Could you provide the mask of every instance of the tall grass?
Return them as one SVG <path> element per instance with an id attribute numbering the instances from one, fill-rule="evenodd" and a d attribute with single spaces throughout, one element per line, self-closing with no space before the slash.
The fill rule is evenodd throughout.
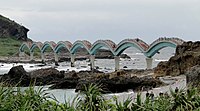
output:
<path id="1" fill-rule="evenodd" d="M 17 53 L 22 42 L 22 41 L 17 40 L 14 38 L 8 37 L 4 37 L 6 38 L 0 38 L 0 56 L 11 56 Z"/>
<path id="2" fill-rule="evenodd" d="M 83 90 L 79 92 L 79 94 L 74 98 L 72 102 L 59 103 L 56 99 L 51 97 L 41 88 L 37 89 L 39 90 L 34 90 L 34 87 L 32 86 L 23 91 L 19 88 L 8 87 L 4 87 L 0 84 L 0 111 L 200 111 L 200 92 L 199 88 L 190 88 L 186 90 L 179 90 L 178 92 L 174 92 L 171 88 L 170 90 L 170 94 L 156 97 L 153 99 L 147 97 L 146 100 L 142 101 L 140 92 L 139 94 L 138 92 L 136 99 L 127 98 L 125 101 L 120 101 L 115 97 L 109 100 L 104 98 L 102 94 L 102 90 L 100 86 L 93 84 L 89 84 L 91 85 L 84 86 Z"/>
<path id="3" fill-rule="evenodd" d="M 59 104 L 50 97 L 49 94 L 45 93 L 45 91 L 40 88 L 38 90 L 34 90 L 34 87 L 31 86 L 27 89 L 23 91 L 19 88 L 9 87 L 1 87 L 0 85 L 0 111 L 58 111 L 67 110 L 68 107 L 66 105 L 60 104 Z"/>

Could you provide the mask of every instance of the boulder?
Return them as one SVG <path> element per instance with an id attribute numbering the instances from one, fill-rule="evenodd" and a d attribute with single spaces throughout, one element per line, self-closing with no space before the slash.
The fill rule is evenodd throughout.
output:
<path id="1" fill-rule="evenodd" d="M 190 42 L 185 42 L 181 45 L 179 45 L 177 46 L 175 55 L 169 59 L 169 61 L 164 62 L 160 62 L 156 68 L 155 67 L 154 72 L 155 76 L 167 76 L 165 75 L 177 76 L 183 74 L 184 74 L 192 67 L 196 65 L 200 65 L 200 43 L 199 41 L 195 42 L 194 42 L 188 41 Z"/>
<path id="2" fill-rule="evenodd" d="M 197 66 L 193 66 L 190 70 L 185 73 L 186 77 L 187 84 L 194 86 L 200 86 L 200 65 L 195 65 Z"/>
<path id="3" fill-rule="evenodd" d="M 78 72 L 72 71 L 65 73 L 64 76 L 65 76 L 63 80 L 62 78 L 58 83 L 56 83 L 50 88 L 55 89 L 68 89 L 66 88 L 70 89 L 73 88 L 75 89 L 80 81 L 82 81 L 81 83 L 88 80 L 88 82 L 89 84 L 91 80 L 92 82 L 94 78 L 95 81 L 95 78 L 98 78 L 98 74 L 104 74 L 104 73 L 95 69 L 94 69 L 93 73 L 92 71 L 82 71 Z"/>
<path id="4" fill-rule="evenodd" d="M 57 82 L 61 79 L 64 78 L 64 74 L 59 72 L 57 69 L 52 68 L 49 68 L 45 69 L 41 69 L 30 72 L 29 74 L 31 78 L 36 80 L 36 85 L 45 85 L 52 84 Z"/>
<path id="5" fill-rule="evenodd" d="M 123 66 L 123 68 L 129 68 L 127 66 Z"/>
<path id="6" fill-rule="evenodd" d="M 9 74 L 6 74 L 2 76 L 0 81 L 5 83 L 7 84 L 21 86 L 29 86 L 29 85 L 31 81 L 31 79 L 27 73 L 24 69 L 22 65 L 18 66 L 12 67 L 8 73 Z"/>
<path id="7" fill-rule="evenodd" d="M 123 59 L 128 58 L 126 59 L 131 59 L 131 57 L 126 54 L 122 54 L 121 53 L 120 58 L 125 58 Z"/>
<path id="8" fill-rule="evenodd" d="M 50 89 L 75 89 L 77 85 L 78 81 L 78 78 L 66 78 L 68 79 L 59 80 L 61 81 L 51 86 Z"/>
<path id="9" fill-rule="evenodd" d="M 102 78 L 98 78 L 94 79 L 95 78 L 89 79 L 83 79 L 79 81 L 78 82 L 76 89 L 76 91 L 82 90 L 83 86 L 92 83 L 96 84 L 100 84 L 105 93 L 116 93 L 128 91 L 129 89 L 136 90 L 146 90 L 157 87 L 165 84 L 156 79 L 151 77 L 152 78 L 146 77 L 141 77 L 141 78 L 134 76 L 130 78 L 131 77 L 122 76 L 118 76 L 111 78 L 108 77 L 110 76 L 102 76 Z"/>

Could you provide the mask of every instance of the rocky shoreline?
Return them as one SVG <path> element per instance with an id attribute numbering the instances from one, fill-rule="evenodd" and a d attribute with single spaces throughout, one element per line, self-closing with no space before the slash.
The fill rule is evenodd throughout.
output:
<path id="1" fill-rule="evenodd" d="M 175 55 L 171 57 L 168 61 L 164 62 L 160 62 L 156 68 L 155 67 L 154 72 L 155 76 L 159 77 L 162 76 L 171 76 L 186 75 L 188 85 L 189 84 L 191 84 L 195 86 L 198 85 L 200 85 L 200 41 L 193 42 L 191 41 L 187 41 L 189 42 L 185 42 L 181 45 L 177 46 L 176 50 Z"/>
<path id="2" fill-rule="evenodd" d="M 159 80 L 159 77 L 166 76 L 171 76 L 186 75 L 187 81 L 188 84 L 192 84 L 195 86 L 200 84 L 200 46 L 200 42 L 186 42 L 176 48 L 176 54 L 172 57 L 166 62 L 160 62 L 157 67 L 151 70 L 136 70 L 138 69 L 130 70 L 121 70 L 116 72 L 110 73 L 104 73 L 94 69 L 94 72 L 88 71 L 82 71 L 78 72 L 72 71 L 71 72 L 59 71 L 54 68 L 41 69 L 29 72 L 26 72 L 22 66 L 18 66 L 11 68 L 8 74 L 1 75 L 0 81 L 8 85 L 21 86 L 29 86 L 31 82 L 36 85 L 47 85 L 51 84 L 52 86 L 49 88 L 56 89 L 76 89 L 76 91 L 82 90 L 83 86 L 92 83 L 101 85 L 105 92 L 103 93 L 111 93 L 122 92 L 130 90 L 130 89 L 135 91 L 140 90 L 147 90 L 165 85 L 162 81 Z"/>
<path id="3" fill-rule="evenodd" d="M 127 91 L 131 89 L 132 90 L 146 90 L 164 85 L 164 83 L 153 77 L 149 75 L 147 76 L 142 76 L 145 72 L 146 74 L 145 75 L 152 73 L 152 70 L 131 70 L 127 71 L 123 70 L 111 73 L 106 74 L 97 70 L 93 72 L 89 71 L 83 71 L 77 72 L 73 71 L 69 72 L 59 71 L 53 68 L 41 69 L 29 72 L 26 72 L 23 67 L 24 66 L 15 66 L 17 67 L 12 67 L 8 73 L 9 74 L 6 74 L 2 75 L 0 81 L 6 84 L 17 86 L 29 86 L 31 83 L 37 85 L 47 85 L 54 84 L 49 88 L 54 89 L 76 89 L 76 91 L 81 90 L 82 90 L 83 86 L 92 83 L 101 85 L 105 92 L 102 93 L 114 93 Z"/>

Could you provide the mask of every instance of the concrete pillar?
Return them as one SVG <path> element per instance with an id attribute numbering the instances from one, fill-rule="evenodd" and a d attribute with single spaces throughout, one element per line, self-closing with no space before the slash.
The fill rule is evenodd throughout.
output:
<path id="1" fill-rule="evenodd" d="M 31 61 L 35 58 L 33 58 L 34 52 L 30 52 L 30 59 Z"/>
<path id="2" fill-rule="evenodd" d="M 45 60 L 44 53 L 41 52 L 41 58 L 44 63 Z"/>
<path id="3" fill-rule="evenodd" d="M 55 59 L 55 65 L 58 66 L 59 66 L 58 61 L 58 54 L 56 53 L 54 53 Z"/>
<path id="4" fill-rule="evenodd" d="M 24 57 L 25 55 L 25 53 L 24 52 L 20 52 L 19 55 L 19 57 Z"/>
<path id="5" fill-rule="evenodd" d="M 58 62 L 58 55 L 59 54 L 55 53 L 54 52 L 55 62 Z"/>
<path id="6" fill-rule="evenodd" d="M 91 71 L 93 71 L 95 66 L 94 62 L 95 58 L 95 56 L 94 55 L 90 55 L 90 59 Z"/>
<path id="7" fill-rule="evenodd" d="M 75 65 L 75 55 L 73 54 L 69 55 L 71 56 L 71 67 L 74 67 Z"/>
<path id="8" fill-rule="evenodd" d="M 147 69 L 151 69 L 152 68 L 152 64 L 153 58 L 146 58 Z"/>
<path id="9" fill-rule="evenodd" d="M 120 57 L 118 56 L 116 56 L 114 57 L 115 61 L 115 71 L 118 71 L 119 69 L 119 65 Z"/>

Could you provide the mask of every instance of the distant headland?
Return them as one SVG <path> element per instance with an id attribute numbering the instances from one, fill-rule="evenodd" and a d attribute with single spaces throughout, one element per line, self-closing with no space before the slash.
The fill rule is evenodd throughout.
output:
<path id="1" fill-rule="evenodd" d="M 27 34 L 29 30 L 29 29 L 17 23 L 13 20 L 9 20 L 11 19 L 5 17 L 0 14 L 0 38 L 10 37 L 17 38 L 15 39 L 25 41 L 30 40 L 27 36 Z"/>

